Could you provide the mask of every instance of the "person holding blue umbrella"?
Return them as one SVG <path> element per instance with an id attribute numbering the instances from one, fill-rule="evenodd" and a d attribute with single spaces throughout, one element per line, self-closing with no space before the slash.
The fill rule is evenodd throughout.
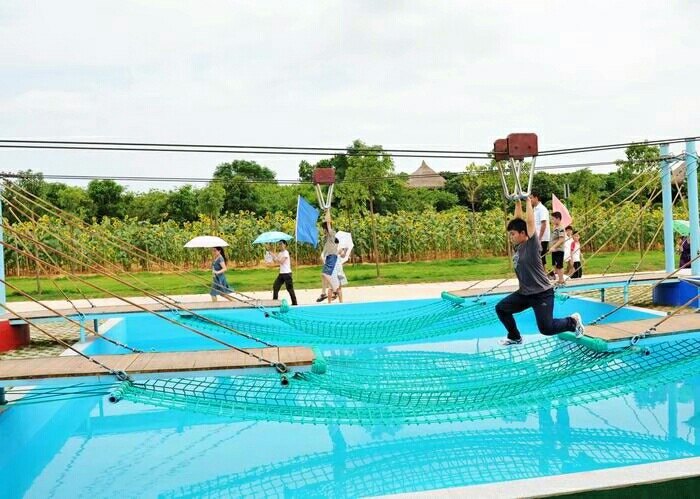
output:
<path id="1" fill-rule="evenodd" d="M 690 230 L 688 221 L 682 220 L 675 220 L 673 224 L 674 230 L 680 234 L 681 238 L 679 242 L 678 249 L 680 255 L 679 268 L 682 269 L 690 266 L 690 254 L 691 250 L 689 238 L 689 234 Z"/>
<path id="2" fill-rule="evenodd" d="M 287 247 L 288 242 L 293 236 L 279 231 L 269 231 L 259 235 L 253 242 L 253 244 L 266 244 L 265 262 L 269 264 L 279 263 L 279 273 L 273 284 L 273 299 L 277 301 L 282 284 L 284 284 L 291 298 L 292 305 L 297 305 L 297 299 L 294 291 L 291 266 L 291 259 Z M 271 243 L 277 243 L 278 247 L 278 251 L 274 253 L 266 246 Z"/>

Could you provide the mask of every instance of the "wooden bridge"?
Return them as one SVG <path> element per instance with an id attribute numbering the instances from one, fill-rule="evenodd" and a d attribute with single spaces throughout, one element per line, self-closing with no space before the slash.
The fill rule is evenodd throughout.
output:
<path id="1" fill-rule="evenodd" d="M 585 277 L 578 279 L 569 279 L 564 287 L 560 288 L 564 292 L 597 290 L 601 290 L 601 301 L 605 301 L 605 290 L 612 288 L 622 288 L 624 294 L 630 286 L 647 286 L 656 284 L 668 275 L 666 272 L 641 272 L 634 275 L 630 274 L 619 274 L 607 276 L 595 277 Z M 483 293 L 489 288 L 471 288 L 450 292 L 458 296 L 468 297 L 477 296 Z M 497 287 L 490 293 L 512 293 L 518 289 L 518 284 L 509 284 Z M 680 276 L 674 276 L 663 281 L 666 283 L 671 283 L 678 282 Z"/>
<path id="2" fill-rule="evenodd" d="M 630 339 L 645 332 L 647 337 L 655 337 L 671 335 L 688 334 L 700 331 L 700 313 L 688 313 L 686 314 L 679 314 L 669 318 L 664 322 L 658 326 L 656 330 L 647 332 L 651 328 L 653 327 L 664 318 L 660 316 L 655 318 L 641 320 L 621 322 L 591 326 L 586 326 L 586 336 L 594 338 L 599 338 L 609 342 L 621 341 Z"/>
<path id="3" fill-rule="evenodd" d="M 14 325 L 25 324 L 24 318 L 32 322 L 39 322 L 60 319 L 65 315 L 77 320 L 82 317 L 89 320 L 106 318 L 110 316 L 134 313 L 153 312 L 168 312 L 175 309 L 175 305 L 171 307 L 165 304 L 149 302 L 136 305 L 126 304 L 89 307 L 66 308 L 66 304 L 62 306 L 53 306 L 57 313 L 44 309 L 18 312 L 23 318 L 8 313 L 9 322 Z M 252 308 L 256 304 L 240 301 L 219 301 L 215 302 L 208 301 L 204 302 L 198 302 L 178 303 L 184 310 L 214 310 L 229 309 Z M 276 300 L 260 300 L 258 303 L 266 307 L 279 307 L 280 301 Z"/>
<path id="4" fill-rule="evenodd" d="M 228 349 L 224 350 L 125 354 L 119 355 L 98 355 L 92 357 L 111 369 L 142 377 L 156 376 L 162 378 L 188 376 L 207 376 L 230 374 L 244 370 L 255 370 L 270 368 L 269 364 L 243 352 Z M 68 355 L 64 356 L 28 359 L 13 359 L 0 361 L 0 387 L 36 384 L 40 380 L 70 381 L 85 382 L 84 378 L 98 378 L 98 381 L 115 382 L 115 377 L 100 366 L 79 355 Z M 315 356 L 310 348 L 301 347 L 269 348 L 247 349 L 245 350 L 271 362 L 280 362 L 290 367 L 308 367 L 313 363 Z"/>

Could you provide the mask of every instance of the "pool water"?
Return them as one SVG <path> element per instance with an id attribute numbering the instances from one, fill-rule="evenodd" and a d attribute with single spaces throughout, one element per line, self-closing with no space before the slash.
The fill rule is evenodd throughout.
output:
<path id="1" fill-rule="evenodd" d="M 242 421 L 158 408 L 122 401 L 114 405 L 99 397 L 8 408 L 0 414 L 0 433 L 3 451 L 0 455 L 0 497 L 182 497 L 225 496 L 276 497 L 352 497 L 416 491 L 593 470 L 695 456 L 700 456 L 700 376 L 652 390 L 577 407 L 553 404 L 541 407 L 537 413 L 475 422 L 393 426 L 307 425 Z M 134 347 L 157 351 L 214 348 L 221 346 L 145 314 L 125 315 L 108 334 Z M 499 324 L 436 338 L 429 343 L 386 344 L 385 349 L 440 350 L 471 352 L 493 348 L 504 333 Z M 556 315 L 567 315 L 576 309 L 589 322 L 612 308 L 608 305 L 574 298 L 556 304 Z M 337 316 L 406 306 L 408 302 L 317 307 Z M 517 317 L 527 341 L 537 341 L 536 326 L 530 311 Z M 609 321 L 644 319 L 652 316 L 640 310 L 624 309 L 610 317 Z M 224 315 L 247 320 L 265 320 L 257 310 L 232 310 Z M 116 353 L 114 345 L 98 340 L 87 349 L 91 353 Z M 245 342 L 236 340 L 236 345 L 253 346 Z"/>

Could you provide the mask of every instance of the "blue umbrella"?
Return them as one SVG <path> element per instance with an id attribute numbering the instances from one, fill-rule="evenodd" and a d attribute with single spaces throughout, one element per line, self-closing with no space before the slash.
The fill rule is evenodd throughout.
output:
<path id="1" fill-rule="evenodd" d="M 674 220 L 673 223 L 673 227 L 675 231 L 679 233 L 683 236 L 689 236 L 690 232 L 690 229 L 689 222 L 685 220 Z"/>
<path id="2" fill-rule="evenodd" d="M 280 231 L 271 231 L 260 234 L 253 242 L 253 244 L 260 244 L 275 243 L 283 240 L 287 241 L 293 238 L 292 236 Z"/>

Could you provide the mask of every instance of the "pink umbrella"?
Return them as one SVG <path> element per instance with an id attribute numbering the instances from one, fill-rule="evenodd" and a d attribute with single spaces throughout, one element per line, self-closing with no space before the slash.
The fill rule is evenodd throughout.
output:
<path id="1" fill-rule="evenodd" d="M 565 227 L 572 224 L 572 218 L 568 210 L 564 204 L 558 199 L 556 195 L 552 194 L 552 212 L 560 212 L 562 216 L 562 225 Z"/>

